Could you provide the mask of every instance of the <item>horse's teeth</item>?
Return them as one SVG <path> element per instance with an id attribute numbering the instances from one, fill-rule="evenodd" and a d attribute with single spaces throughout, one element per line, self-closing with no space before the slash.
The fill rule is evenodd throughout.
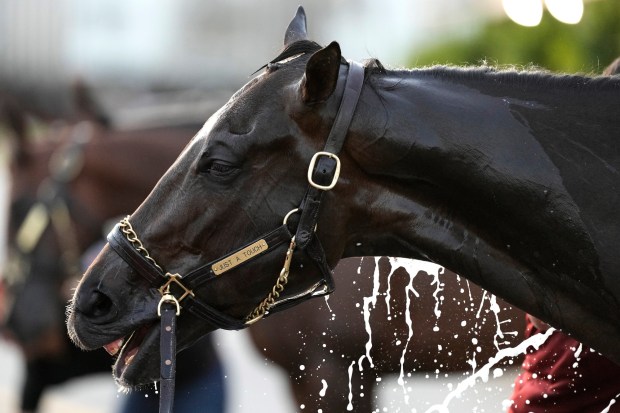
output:
<path id="1" fill-rule="evenodd" d="M 131 363 L 135 356 L 138 352 L 139 348 L 134 348 L 130 350 L 129 350 L 125 356 L 124 362 L 125 366 L 127 366 Z"/>
<path id="2" fill-rule="evenodd" d="M 122 338 L 114 341 L 108 344 L 103 346 L 103 347 L 109 354 L 113 356 L 117 354 L 121 348 L 123 344 L 123 340 Z"/>
<path id="3" fill-rule="evenodd" d="M 135 355 L 136 354 L 132 355 L 126 358 L 125 363 L 126 367 L 127 366 L 131 363 L 135 356 Z"/>

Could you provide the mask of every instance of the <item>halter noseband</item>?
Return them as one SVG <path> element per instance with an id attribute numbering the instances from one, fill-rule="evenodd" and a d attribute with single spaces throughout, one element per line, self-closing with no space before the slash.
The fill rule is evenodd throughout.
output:
<path id="1" fill-rule="evenodd" d="M 274 230 L 230 253 L 196 269 L 183 276 L 166 272 L 150 255 L 139 239 L 127 217 L 117 224 L 107 237 L 109 244 L 116 253 L 163 295 L 157 308 L 161 320 L 160 350 L 161 354 L 160 412 L 172 412 L 174 389 L 176 342 L 175 332 L 176 318 L 180 313 L 182 300 L 184 310 L 222 329 L 235 330 L 243 329 L 271 313 L 290 307 L 310 298 L 330 294 L 334 288 L 332 272 L 326 260 L 325 253 L 315 232 L 323 193 L 336 185 L 340 171 L 340 161 L 337 155 L 342 147 L 353 117 L 364 82 L 364 67 L 359 63 L 350 61 L 345 87 L 337 114 L 329 134 L 323 151 L 318 152 L 312 157 L 308 170 L 308 188 L 299 208 L 288 213 L 282 225 Z M 220 274 L 270 252 L 289 242 L 282 270 L 271 292 L 245 319 L 239 320 L 205 303 L 192 292 Z M 280 297 L 288 280 L 288 275 L 294 249 L 303 250 L 314 262 L 322 274 L 322 279 L 304 292 L 291 297 Z M 300 213 L 298 225 L 294 235 L 290 232 L 287 220 L 292 213 Z"/>

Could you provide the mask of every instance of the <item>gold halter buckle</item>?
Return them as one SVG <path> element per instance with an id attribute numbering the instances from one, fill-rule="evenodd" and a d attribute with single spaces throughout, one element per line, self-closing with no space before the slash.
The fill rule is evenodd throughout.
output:
<path id="1" fill-rule="evenodd" d="M 172 274 L 168 272 L 164 275 L 168 278 L 168 281 L 158 289 L 162 297 L 158 305 L 158 316 L 161 316 L 161 305 L 165 302 L 173 302 L 176 306 L 176 315 L 178 316 L 180 313 L 180 305 L 179 303 L 189 295 L 193 297 L 195 296 L 193 291 L 184 286 L 180 281 L 181 277 L 179 274 Z M 170 288 L 173 283 L 179 286 L 183 290 L 183 294 L 178 299 L 171 293 Z"/>
<path id="2" fill-rule="evenodd" d="M 315 188 L 321 190 L 326 191 L 330 190 L 334 188 L 339 178 L 341 166 L 340 160 L 337 155 L 329 152 L 321 151 L 316 153 L 315 153 L 310 162 L 307 174 L 308 183 Z M 321 185 L 313 181 L 313 176 L 315 165 L 319 157 L 324 156 L 329 158 L 334 159 L 336 163 L 336 168 L 331 183 L 328 185 Z"/>

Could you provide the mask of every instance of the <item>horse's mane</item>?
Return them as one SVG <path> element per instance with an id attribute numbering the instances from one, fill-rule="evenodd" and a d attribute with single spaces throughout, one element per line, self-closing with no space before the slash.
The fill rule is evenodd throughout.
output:
<path id="1" fill-rule="evenodd" d="M 364 61 L 364 65 L 367 69 L 367 76 L 379 74 L 392 74 L 398 77 L 428 77 L 447 80 L 473 82 L 490 80 L 496 83 L 517 84 L 534 87 L 547 88 L 554 88 L 577 89 L 586 88 L 620 90 L 620 76 L 591 75 L 579 74 L 558 74 L 537 67 L 519 68 L 513 66 L 502 68 L 487 65 L 477 66 L 457 66 L 439 65 L 421 68 L 388 70 L 383 65 L 377 58 L 371 58 Z M 300 55 L 311 54 L 321 49 L 321 45 L 313 41 L 307 40 L 300 40 L 288 45 L 271 61 L 261 67 L 257 71 L 274 66 Z M 346 63 L 344 57 L 342 63 Z"/>
<path id="2" fill-rule="evenodd" d="M 420 77 L 428 77 L 446 80 L 473 82 L 483 81 L 488 82 L 511 84 L 520 84 L 526 86 L 545 88 L 561 88 L 578 90 L 584 88 L 593 88 L 597 90 L 607 89 L 612 90 L 620 90 L 620 77 L 596 75 L 596 76 L 577 74 L 558 74 L 540 68 L 518 69 L 514 67 L 506 68 L 501 68 L 490 66 L 464 67 L 443 65 L 405 70 L 390 70 L 389 73 L 405 77 L 413 76 Z M 384 73 L 385 69 L 375 71 Z"/>

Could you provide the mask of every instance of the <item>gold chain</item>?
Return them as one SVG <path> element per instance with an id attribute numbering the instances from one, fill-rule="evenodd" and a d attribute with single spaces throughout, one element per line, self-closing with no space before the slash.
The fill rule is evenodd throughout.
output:
<path id="1" fill-rule="evenodd" d="M 246 317 L 246 324 L 252 324 L 263 318 L 265 314 L 274 304 L 279 297 L 288 282 L 288 278 L 290 270 L 290 266 L 294 249 L 296 245 L 294 235 L 287 251 L 283 267 L 277 280 L 272 290 L 268 295 L 257 307 L 251 314 Z"/>
<path id="2" fill-rule="evenodd" d="M 288 281 L 291 263 L 294 250 L 296 245 L 294 235 L 287 251 L 283 267 L 277 280 L 271 291 L 267 296 L 256 308 L 252 313 L 245 318 L 246 324 L 252 324 L 263 318 L 266 312 L 272 307 L 283 291 Z M 121 230 L 128 240 L 136 249 L 142 255 L 150 262 L 163 272 L 163 270 L 151 256 L 138 237 L 129 220 L 129 215 L 121 220 L 119 224 Z"/>
<path id="3" fill-rule="evenodd" d="M 129 215 L 121 220 L 119 225 L 121 230 L 125 235 L 127 239 L 134 247 L 139 252 L 150 262 L 160 270 L 164 272 L 162 268 L 158 264 L 150 255 L 147 249 L 143 245 L 141 241 L 140 241 L 129 220 Z"/>

